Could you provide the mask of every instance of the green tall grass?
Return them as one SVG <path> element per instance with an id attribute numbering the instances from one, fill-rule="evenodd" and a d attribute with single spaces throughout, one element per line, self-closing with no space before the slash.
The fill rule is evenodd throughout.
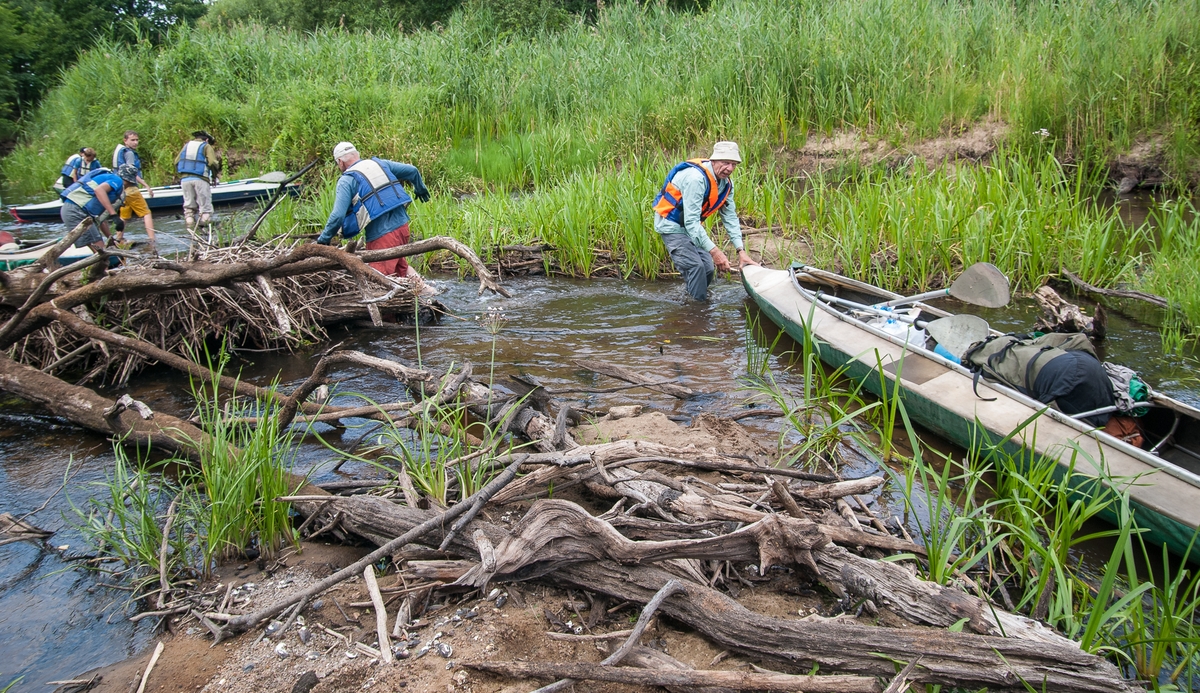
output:
<path id="1" fill-rule="evenodd" d="M 902 293 L 948 285 L 962 269 L 976 262 L 992 262 L 1007 275 L 1016 291 L 1031 291 L 1065 268 L 1100 286 L 1124 285 L 1164 295 L 1173 306 L 1166 314 L 1166 327 L 1177 336 L 1197 336 L 1200 326 L 1200 216 L 1187 200 L 1163 203 L 1140 226 L 1124 223 L 1114 202 L 1102 203 L 1103 171 L 1082 165 L 1068 169 L 1048 154 L 1038 157 L 1003 150 L 988 165 L 964 166 L 952 172 L 915 167 L 904 175 L 872 169 L 836 185 L 817 181 L 785 211 L 784 228 L 806 229 L 817 261 L 855 277 Z"/>
<path id="2" fill-rule="evenodd" d="M 207 573 L 221 561 L 235 557 L 252 548 L 269 557 L 297 539 L 291 525 L 289 503 L 274 500 L 297 490 L 290 482 L 288 467 L 294 451 L 294 434 L 288 429 L 280 429 L 267 399 L 250 406 L 224 403 L 213 397 L 198 398 L 198 417 L 209 438 L 200 448 L 199 469 L 186 475 L 195 491 L 185 495 L 189 514 L 195 524 L 203 569 Z M 238 413 L 259 414 L 258 425 L 250 425 L 237 420 Z"/>
<path id="3" fill-rule="evenodd" d="M 85 54 L 27 125 L 25 144 L 3 165 L 9 178 L 48 184 L 64 157 L 85 143 L 107 155 L 127 127 L 141 130 L 152 181 L 166 179 L 174 156 L 192 128 L 205 127 L 253 166 L 296 166 L 347 138 L 368 152 L 407 158 L 427 170 L 438 187 L 541 187 L 577 172 L 663 151 L 703 151 L 717 136 L 739 139 L 752 160 L 761 162 L 775 149 L 801 146 L 811 134 L 852 126 L 892 141 L 934 135 L 992 116 L 1010 123 L 1013 142 L 1033 151 L 1069 151 L 1095 161 L 1127 148 L 1141 135 L 1163 135 L 1170 161 L 1185 162 L 1199 149 L 1193 118 L 1200 105 L 1200 86 L 1194 78 L 1200 34 L 1200 6 L 1195 0 L 1010 3 L 999 0 L 965 2 L 725 0 L 700 13 L 675 13 L 660 3 L 621 1 L 606 5 L 593 23 L 577 22 L 533 37 L 510 36 L 467 12 L 458 14 L 444 30 L 399 34 L 389 29 L 358 33 L 328 30 L 303 35 L 255 26 L 177 30 L 161 47 L 102 44 Z"/>
<path id="4" fill-rule="evenodd" d="M 168 542 L 167 575 L 210 574 L 219 562 L 241 555 L 251 549 L 268 558 L 297 539 L 291 525 L 289 504 L 274 499 L 295 492 L 288 469 L 294 449 L 295 435 L 290 429 L 281 429 L 266 399 L 249 406 L 244 402 L 220 400 L 215 375 L 213 382 L 192 382 L 201 427 L 208 433 L 208 438 L 197 443 L 198 460 L 171 458 L 152 466 L 139 461 L 131 462 L 120 443 L 114 444 L 114 469 L 98 486 L 102 492 L 82 507 L 72 505 L 76 523 L 87 541 L 102 555 L 114 557 L 135 574 L 157 578 L 167 510 L 173 499 L 179 501 Z M 228 361 L 223 352 L 214 365 L 214 373 L 219 374 Z M 257 426 L 243 422 L 241 415 L 259 415 Z"/>
<path id="5" fill-rule="evenodd" d="M 104 555 L 118 560 L 124 567 L 135 569 L 152 568 L 156 578 L 162 539 L 164 516 L 171 501 L 180 491 L 180 487 L 162 474 L 161 465 L 151 465 L 141 460 L 131 460 L 123 447 L 114 445 L 114 466 L 103 481 L 92 484 L 100 492 L 83 506 L 70 505 L 75 523 L 85 538 Z M 186 558 L 191 552 L 182 532 L 176 532 L 171 541 L 168 570 L 171 575 L 184 572 L 189 568 Z"/>
<path id="6" fill-rule="evenodd" d="M 747 222 L 811 237 L 820 262 L 894 289 L 936 284 L 974 260 L 994 261 L 1025 289 L 1066 266 L 1098 285 L 1125 283 L 1165 294 L 1176 304 L 1172 335 L 1187 335 L 1200 325 L 1195 218 L 1181 204 L 1162 208 L 1157 226 L 1175 229 L 1160 242 L 1148 227 L 1129 229 L 1096 200 L 1109 158 L 1147 136 L 1163 142 L 1166 165 L 1182 177 L 1200 153 L 1195 114 L 1200 112 L 1200 0 L 1041 2 L 964 2 L 724 0 L 699 13 L 675 13 L 661 4 L 620 0 L 585 21 L 533 36 L 506 36 L 465 10 L 443 30 L 412 33 L 320 31 L 307 35 L 254 26 L 177 30 L 161 47 L 102 45 L 84 55 L 28 123 L 24 142 L 1 163 L 8 178 L 29 191 L 45 189 L 65 156 L 88 143 L 106 157 L 125 128 L 139 129 L 150 180 L 166 181 L 179 146 L 197 126 L 215 133 L 241 172 L 299 166 L 348 138 L 365 152 L 417 163 L 435 191 L 434 202 L 414 207 L 413 231 L 419 235 L 454 235 L 490 259 L 498 246 L 538 241 L 555 246 L 550 260 L 569 274 L 656 277 L 668 264 L 651 224 L 649 204 L 666 169 L 682 157 L 705 153 L 718 137 L 739 140 L 746 161 L 735 175 L 739 210 Z M 918 165 L 891 173 L 847 167 L 848 179 L 803 184 L 793 151 L 817 135 L 852 126 L 869 139 L 897 143 L 954 131 L 986 117 L 1008 124 L 1007 150 L 987 165 L 926 172 Z M 331 162 L 313 175 L 309 204 L 288 205 L 270 217 L 263 235 L 313 234 L 328 212 L 336 171 Z"/>

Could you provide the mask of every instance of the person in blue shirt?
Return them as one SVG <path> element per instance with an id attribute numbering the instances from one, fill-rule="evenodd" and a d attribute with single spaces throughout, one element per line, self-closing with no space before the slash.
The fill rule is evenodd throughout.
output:
<path id="1" fill-rule="evenodd" d="M 713 214 L 719 214 L 729 240 L 736 250 L 739 266 L 757 265 L 744 248 L 740 224 L 735 207 L 731 174 L 741 161 L 738 145 L 730 141 L 717 142 L 709 159 L 695 159 L 682 162 L 672 168 L 654 201 L 655 229 L 661 237 L 675 267 L 684 278 L 688 293 L 696 300 L 705 301 L 716 270 L 728 271 L 732 269 L 728 257 L 710 238 L 704 226 L 704 221 Z"/>
<path id="2" fill-rule="evenodd" d="M 94 224 L 75 241 L 74 246 L 80 248 L 89 245 L 98 252 L 104 249 L 104 237 L 110 237 L 107 219 L 118 215 L 117 209 L 123 201 L 128 188 L 136 185 L 137 177 L 136 169 L 129 165 L 122 165 L 116 173 L 102 168 L 89 173 L 59 194 L 63 199 L 60 215 L 68 234 L 84 221 L 90 218 Z M 117 219 L 118 233 L 121 229 L 121 221 Z"/>
<path id="3" fill-rule="evenodd" d="M 76 153 L 70 156 L 64 164 L 60 173 L 62 187 L 66 189 L 92 171 L 100 168 L 100 163 L 97 159 L 95 150 L 89 147 L 83 147 Z"/>
<path id="4" fill-rule="evenodd" d="M 410 239 L 408 206 L 412 201 L 403 183 L 411 184 L 414 198 L 425 203 L 431 198 L 418 169 L 412 165 L 377 158 L 363 159 L 352 143 L 342 142 L 334 147 L 333 156 L 342 174 L 337 182 L 333 209 L 316 243 L 328 245 L 336 234 L 348 239 L 364 233 L 367 250 L 379 250 L 407 244 Z M 420 278 L 403 257 L 369 264 L 384 275 Z"/>

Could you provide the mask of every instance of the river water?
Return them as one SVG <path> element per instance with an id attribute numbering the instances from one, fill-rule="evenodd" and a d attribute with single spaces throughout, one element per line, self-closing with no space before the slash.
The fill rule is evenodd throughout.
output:
<path id="1" fill-rule="evenodd" d="M 515 375 L 533 375 L 548 387 L 608 387 L 620 384 L 576 366 L 576 359 L 594 359 L 619 364 L 656 378 L 675 377 L 699 394 L 685 401 L 637 390 L 587 396 L 579 405 L 598 410 L 621 404 L 642 404 L 687 424 L 698 412 L 731 413 L 743 409 L 750 394 L 738 380 L 746 371 L 745 321 L 747 313 L 756 314 L 736 280 L 720 279 L 709 304 L 684 303 L 681 285 L 674 281 L 657 282 L 528 278 L 505 281 L 514 297 L 476 296 L 476 282 L 441 278 L 434 280 L 452 314 L 432 328 L 387 330 L 337 329 L 331 338 L 366 353 L 439 368 L 470 361 L 477 377 L 486 377 L 492 362 L 498 384 Z M 144 648 L 152 639 L 152 619 L 131 625 L 127 592 L 108 586 L 102 576 L 77 570 L 63 557 L 83 548 L 70 510 L 100 491 L 90 484 L 103 480 L 113 460 L 109 441 L 53 418 L 20 401 L 6 397 L 0 409 L 0 510 L 20 516 L 46 504 L 30 521 L 56 533 L 46 549 L 26 542 L 0 547 L 0 686 L 18 676 L 26 677 L 13 690 L 44 691 L 46 681 L 69 678 L 91 668 L 118 661 Z M 1200 385 L 1195 381 L 1193 363 L 1184 357 L 1162 355 L 1157 329 L 1115 313 L 1111 318 L 1107 358 L 1132 365 L 1166 393 L 1200 406 Z M 312 354 L 239 354 L 243 378 L 265 385 L 278 376 L 285 391 L 304 378 L 313 362 Z M 184 411 L 189 402 L 186 380 L 165 369 L 151 369 L 136 379 L 130 394 L 157 409 Z M 354 393 L 365 393 L 378 402 L 403 398 L 402 386 L 359 368 L 335 372 L 337 403 L 359 402 Z M 311 439 L 303 445 L 296 466 L 304 471 L 316 466 L 315 480 L 371 475 L 372 469 L 346 464 L 337 475 L 329 471 L 331 454 Z M 1003 311 L 989 311 L 986 317 L 999 329 L 1029 329 L 1037 312 L 1031 301 L 1019 300 Z M 166 253 L 187 248 L 180 219 L 159 216 L 159 250 Z M 784 387 L 798 387 L 798 378 L 786 372 L 787 352 L 798 348 L 785 337 L 777 346 L 770 363 Z M 58 234 L 57 225 L 18 225 L 5 221 L 0 227 L 29 238 Z M 747 419 L 743 423 L 765 443 L 778 437 L 778 423 L 764 419 Z M 869 461 L 843 471 L 854 478 L 877 470 Z M 350 426 L 343 434 L 324 427 L 322 433 L 354 439 L 364 431 Z M 481 318 L 500 314 L 499 329 L 493 336 Z M 144 239 L 139 223 L 127 235 Z M 885 494 L 884 503 L 897 501 L 895 494 Z"/>

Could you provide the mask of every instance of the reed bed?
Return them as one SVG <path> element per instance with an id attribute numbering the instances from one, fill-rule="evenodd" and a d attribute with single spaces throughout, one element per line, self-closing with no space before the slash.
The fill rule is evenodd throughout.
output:
<path id="1" fill-rule="evenodd" d="M 702 151 L 717 137 L 738 139 L 756 162 L 777 149 L 800 147 L 811 134 L 852 127 L 895 142 L 942 134 L 989 116 L 1008 122 L 1017 146 L 1100 161 L 1129 148 L 1140 136 L 1159 135 L 1167 147 L 1167 162 L 1178 170 L 1200 150 L 1194 119 L 1200 88 L 1193 76 L 1200 47 L 1200 1 L 1015 3 L 990 0 L 963 3 L 829 0 L 799 4 L 777 0 L 725 0 L 700 13 L 677 13 L 660 4 L 623 0 L 604 7 L 592 22 L 579 21 L 535 37 L 506 37 L 481 17 L 461 12 L 442 30 L 400 34 L 393 31 L 292 33 L 258 26 L 175 30 L 162 46 L 102 44 L 84 54 L 27 125 L 25 143 L 3 163 L 8 177 L 38 190 L 52 180 L 64 157 L 86 143 L 107 154 L 126 128 L 140 129 L 151 180 L 165 180 L 177 150 L 192 129 L 205 127 L 250 166 L 295 167 L 342 139 L 355 140 L 364 151 L 411 160 L 430 173 L 436 188 L 540 186 L 584 170 L 662 151 Z"/>

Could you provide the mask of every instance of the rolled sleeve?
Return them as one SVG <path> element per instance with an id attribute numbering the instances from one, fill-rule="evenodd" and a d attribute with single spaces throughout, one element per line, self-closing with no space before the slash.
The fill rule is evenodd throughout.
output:
<path id="1" fill-rule="evenodd" d="M 342 228 L 343 221 L 350 208 L 354 193 L 354 180 L 349 176 L 344 175 L 339 178 L 336 187 L 336 193 L 334 205 L 326 224 L 318 239 L 318 243 L 328 244 L 332 239 Z"/>

